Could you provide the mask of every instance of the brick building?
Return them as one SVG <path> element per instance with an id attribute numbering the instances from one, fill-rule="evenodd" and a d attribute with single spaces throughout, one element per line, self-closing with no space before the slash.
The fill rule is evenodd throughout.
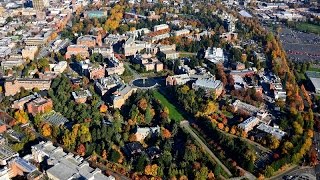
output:
<path id="1" fill-rule="evenodd" d="M 29 113 L 33 115 L 35 115 L 39 113 L 43 113 L 51 109 L 52 109 L 53 105 L 53 103 L 51 99 L 47 99 L 40 97 L 36 99 L 27 104 L 27 108 L 28 112 Z"/>
<path id="2" fill-rule="evenodd" d="M 5 96 L 15 95 L 15 94 L 20 92 L 21 88 L 23 88 L 27 90 L 31 90 L 35 88 L 39 89 L 40 90 L 46 90 L 50 89 L 51 84 L 51 80 L 43 79 L 32 79 L 22 78 L 20 79 L 7 79 L 4 84 L 5 92 Z"/>
<path id="3" fill-rule="evenodd" d="M 94 80 L 103 78 L 104 76 L 105 78 L 105 71 L 106 71 L 104 66 L 99 65 L 98 67 L 93 67 L 89 69 L 89 78 Z"/>
<path id="4" fill-rule="evenodd" d="M 82 45 L 86 46 L 90 48 L 97 46 L 95 45 L 102 46 L 102 37 L 100 32 L 95 36 L 90 35 L 80 36 L 77 40 L 77 45 Z"/>
<path id="5" fill-rule="evenodd" d="M 83 59 L 84 57 L 84 59 L 89 57 L 89 54 L 88 47 L 83 45 L 70 45 L 69 47 L 68 45 L 66 56 L 65 54 L 66 59 L 72 58 L 71 57 L 72 55 L 76 55 L 75 56 L 79 54 Z"/>
<path id="6" fill-rule="evenodd" d="M 90 35 L 86 35 L 84 36 L 80 36 L 77 40 L 77 45 L 81 45 L 89 47 L 94 47 L 96 44 L 96 40 L 94 36 Z"/>

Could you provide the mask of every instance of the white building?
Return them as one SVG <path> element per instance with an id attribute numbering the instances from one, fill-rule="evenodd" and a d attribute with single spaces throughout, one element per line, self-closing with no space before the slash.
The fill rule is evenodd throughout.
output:
<path id="1" fill-rule="evenodd" d="M 224 50 L 220 48 L 210 47 L 205 51 L 205 59 L 206 59 L 211 62 L 216 63 L 223 63 L 225 61 L 225 57 L 223 51 Z"/>
<path id="2" fill-rule="evenodd" d="M 49 179 L 56 180 L 82 179 L 91 180 L 115 180 L 114 176 L 107 176 L 102 173 L 100 169 L 96 168 L 97 169 L 90 167 L 89 163 L 79 156 L 75 156 L 74 154 L 70 153 L 64 153 L 63 148 L 54 146 L 52 142 L 48 141 L 49 142 L 42 142 L 32 147 L 32 155 L 33 159 L 37 162 L 41 162 L 46 161 L 50 168 L 45 171 Z"/>
<path id="3" fill-rule="evenodd" d="M 273 137 L 274 135 L 277 139 L 281 140 L 286 134 L 287 133 L 281 130 L 277 127 L 273 127 L 265 124 L 263 123 L 261 124 L 256 128 L 258 129 L 272 135 Z"/>
<path id="4" fill-rule="evenodd" d="M 259 119 L 256 117 L 251 117 L 247 119 L 238 125 L 238 127 L 242 129 L 246 132 L 248 132 L 252 130 L 254 126 L 255 127 L 259 122 Z"/>
<path id="5" fill-rule="evenodd" d="M 158 25 L 154 26 L 154 32 L 162 30 L 169 29 L 169 25 L 165 24 L 160 24 L 162 25 Z"/>
<path id="6" fill-rule="evenodd" d="M 120 85 L 123 83 L 121 79 L 118 75 L 113 75 L 103 78 L 100 79 L 95 83 L 97 90 L 102 97 L 106 92 L 107 94 L 107 91 Z"/>
<path id="7" fill-rule="evenodd" d="M 138 141 L 144 140 L 149 134 L 153 134 L 160 133 L 160 127 L 158 126 L 156 127 L 145 127 L 143 128 L 137 127 L 137 132 L 135 134 L 137 142 Z"/>
<path id="8" fill-rule="evenodd" d="M 56 73 L 63 73 L 66 69 L 68 65 L 66 61 L 62 61 L 60 62 L 53 67 L 53 71 Z"/>
<path id="9" fill-rule="evenodd" d="M 174 32 L 173 33 L 174 36 L 185 36 L 189 34 L 190 34 L 190 30 L 186 29 L 181 29 L 183 30 L 178 30 Z"/>

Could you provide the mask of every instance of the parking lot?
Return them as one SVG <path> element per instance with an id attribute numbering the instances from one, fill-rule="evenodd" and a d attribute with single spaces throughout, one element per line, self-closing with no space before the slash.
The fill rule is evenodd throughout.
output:
<path id="1" fill-rule="evenodd" d="M 320 36 L 315 34 L 301 32 L 284 27 L 283 26 L 280 35 L 280 39 L 282 43 L 284 48 L 286 51 L 289 58 L 294 61 L 320 61 L 320 51 L 319 53 L 320 45 Z"/>

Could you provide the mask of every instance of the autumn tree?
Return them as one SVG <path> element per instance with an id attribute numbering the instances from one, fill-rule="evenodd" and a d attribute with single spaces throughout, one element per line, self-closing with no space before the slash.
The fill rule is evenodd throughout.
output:
<path id="1" fill-rule="evenodd" d="M 280 142 L 276 137 L 272 136 L 269 138 L 269 145 L 270 149 L 277 149 L 279 147 L 280 143 Z"/>
<path id="2" fill-rule="evenodd" d="M 147 109 L 148 105 L 148 103 L 146 99 L 145 98 L 141 98 L 138 102 L 138 106 L 141 110 L 145 111 Z"/>
<path id="3" fill-rule="evenodd" d="M 154 165 L 148 165 L 146 166 L 144 171 L 146 175 L 155 176 L 157 176 L 158 166 L 157 164 L 152 164 Z"/>
<path id="4" fill-rule="evenodd" d="M 14 113 L 14 117 L 18 123 L 25 124 L 29 121 L 29 118 L 27 114 L 24 110 L 20 109 L 22 110 L 18 110 Z"/>
<path id="5" fill-rule="evenodd" d="M 161 134 L 163 138 L 168 139 L 171 137 L 171 133 L 168 129 L 164 128 L 163 127 L 161 132 L 163 132 Z"/>
<path id="6" fill-rule="evenodd" d="M 108 109 L 108 106 L 104 104 L 103 103 L 100 107 L 100 109 L 99 109 L 101 113 L 106 113 Z"/>
<path id="7" fill-rule="evenodd" d="M 291 142 L 287 141 L 283 143 L 281 150 L 283 154 L 287 154 L 293 147 L 293 144 Z"/>
<path id="8" fill-rule="evenodd" d="M 104 30 L 110 31 L 114 31 L 115 30 L 119 27 L 121 19 L 122 19 L 123 15 L 123 7 L 117 4 L 117 5 L 114 6 L 111 10 L 110 16 L 109 17 L 106 22 L 104 26 Z"/>
<path id="9" fill-rule="evenodd" d="M 295 133 L 296 134 L 300 135 L 303 134 L 303 127 L 296 121 L 294 121 L 293 124 L 294 129 Z"/>
<path id="10" fill-rule="evenodd" d="M 51 136 L 52 130 L 51 126 L 49 125 L 51 124 L 45 123 L 42 125 L 41 131 L 42 135 L 46 137 L 47 137 Z"/>
<path id="11" fill-rule="evenodd" d="M 80 156 L 84 156 L 86 151 L 85 146 L 83 144 L 79 144 L 76 151 Z"/>

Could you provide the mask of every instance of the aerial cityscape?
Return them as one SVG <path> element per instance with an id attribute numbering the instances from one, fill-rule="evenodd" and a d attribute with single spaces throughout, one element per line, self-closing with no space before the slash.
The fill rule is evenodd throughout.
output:
<path id="1" fill-rule="evenodd" d="M 320 0 L 290 1 L 254 0 L 0 0 L 0 180 L 130 180 L 208 180 L 253 180 L 257 179 L 284 180 L 320 180 Z"/>

